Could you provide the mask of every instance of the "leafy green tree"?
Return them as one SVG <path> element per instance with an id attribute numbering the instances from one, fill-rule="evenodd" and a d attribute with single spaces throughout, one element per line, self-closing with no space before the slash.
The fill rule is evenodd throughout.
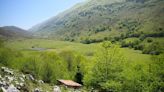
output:
<path id="1" fill-rule="evenodd" d="M 57 83 L 57 79 L 62 79 L 69 78 L 67 67 L 67 63 L 63 61 L 62 60 L 59 56 L 59 55 L 54 52 L 45 52 L 43 53 L 42 53 L 40 57 L 42 58 L 41 67 L 41 71 L 40 75 L 43 75 L 41 76 L 42 80 L 43 80 L 48 83 L 52 83 L 55 84 Z"/>
<path id="2" fill-rule="evenodd" d="M 114 45 L 109 42 L 104 42 L 102 43 L 102 47 L 101 52 L 100 50 L 96 59 L 97 63 L 93 66 L 92 71 L 89 76 L 86 76 L 90 79 L 85 79 L 91 82 L 87 82 L 85 83 L 89 83 L 89 85 L 93 86 L 93 87 L 101 89 L 101 91 L 111 92 L 120 91 L 120 86 L 122 86 L 122 81 L 121 74 L 123 70 L 124 60 L 123 56 L 121 55 L 119 50 L 117 46 Z"/>

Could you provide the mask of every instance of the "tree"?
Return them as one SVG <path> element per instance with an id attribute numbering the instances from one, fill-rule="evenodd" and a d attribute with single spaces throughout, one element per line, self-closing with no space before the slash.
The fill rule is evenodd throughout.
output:
<path id="1" fill-rule="evenodd" d="M 103 42 L 101 46 L 102 47 L 98 54 L 96 55 L 98 55 L 96 59 L 96 64 L 93 66 L 90 78 L 89 79 L 90 82 L 87 82 L 92 86 L 96 88 L 102 89 L 101 90 L 102 92 L 106 91 L 106 92 L 110 91 L 114 92 L 112 91 L 119 91 L 122 84 L 121 81 L 122 83 L 121 73 L 123 70 L 124 59 L 122 55 L 121 55 L 119 50 L 118 47 L 112 44 L 110 43 L 112 42 Z"/>
<path id="2" fill-rule="evenodd" d="M 46 52 L 42 53 L 40 57 L 42 58 L 42 62 L 40 62 L 42 66 L 41 67 L 41 73 L 39 73 L 43 76 L 41 76 L 42 80 L 48 83 L 53 83 L 53 84 L 57 83 L 57 79 L 60 79 L 67 78 L 68 75 L 67 66 L 66 62 L 62 61 L 62 59 L 54 52 Z"/>

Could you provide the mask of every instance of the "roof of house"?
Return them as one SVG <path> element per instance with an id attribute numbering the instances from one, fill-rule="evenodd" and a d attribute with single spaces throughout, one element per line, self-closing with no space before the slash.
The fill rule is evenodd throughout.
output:
<path id="1" fill-rule="evenodd" d="M 79 87 L 83 86 L 82 85 L 71 80 L 57 80 L 67 86 Z"/>

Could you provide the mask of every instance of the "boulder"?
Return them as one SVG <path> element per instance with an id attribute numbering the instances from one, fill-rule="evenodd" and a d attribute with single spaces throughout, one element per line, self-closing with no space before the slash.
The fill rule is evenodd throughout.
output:
<path id="1" fill-rule="evenodd" d="M 24 78 L 20 77 L 19 78 L 23 83 L 25 81 Z"/>
<path id="2" fill-rule="evenodd" d="M 42 90 L 38 88 L 36 88 L 35 87 L 34 92 L 42 92 Z"/>
<path id="3" fill-rule="evenodd" d="M 13 77 L 7 76 L 6 77 L 9 82 L 11 82 L 15 79 Z"/>
<path id="4" fill-rule="evenodd" d="M 30 80 L 34 81 L 35 80 L 33 76 L 31 75 L 29 75 Z"/>
<path id="5" fill-rule="evenodd" d="M 20 92 L 14 85 L 10 85 L 7 90 L 7 92 Z"/>
<path id="6" fill-rule="evenodd" d="M 21 77 L 25 78 L 26 77 L 23 73 L 21 76 Z"/>
<path id="7" fill-rule="evenodd" d="M 56 86 L 54 86 L 53 92 L 61 92 L 60 87 Z"/>
<path id="8" fill-rule="evenodd" d="M 5 81 L 0 81 L 0 87 L 6 87 L 4 88 L 8 87 L 8 83 Z"/>
<path id="9" fill-rule="evenodd" d="M 37 81 L 41 84 L 43 84 L 45 82 L 41 80 Z"/>

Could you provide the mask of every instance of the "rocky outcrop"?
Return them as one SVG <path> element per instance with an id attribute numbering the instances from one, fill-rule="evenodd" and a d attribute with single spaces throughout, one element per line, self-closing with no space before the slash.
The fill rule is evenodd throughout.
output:
<path id="1" fill-rule="evenodd" d="M 2 92 L 21 92 L 19 91 L 24 92 L 28 92 L 30 91 L 28 87 L 27 82 L 32 81 L 30 82 L 35 82 L 37 84 L 44 84 L 44 81 L 40 80 L 36 80 L 31 74 L 24 75 L 26 74 L 20 73 L 17 71 L 12 70 L 14 69 L 10 69 L 6 67 L 1 67 L 0 74 L 0 88 Z M 34 87 L 33 92 L 42 92 L 41 88 L 35 88 Z"/>

